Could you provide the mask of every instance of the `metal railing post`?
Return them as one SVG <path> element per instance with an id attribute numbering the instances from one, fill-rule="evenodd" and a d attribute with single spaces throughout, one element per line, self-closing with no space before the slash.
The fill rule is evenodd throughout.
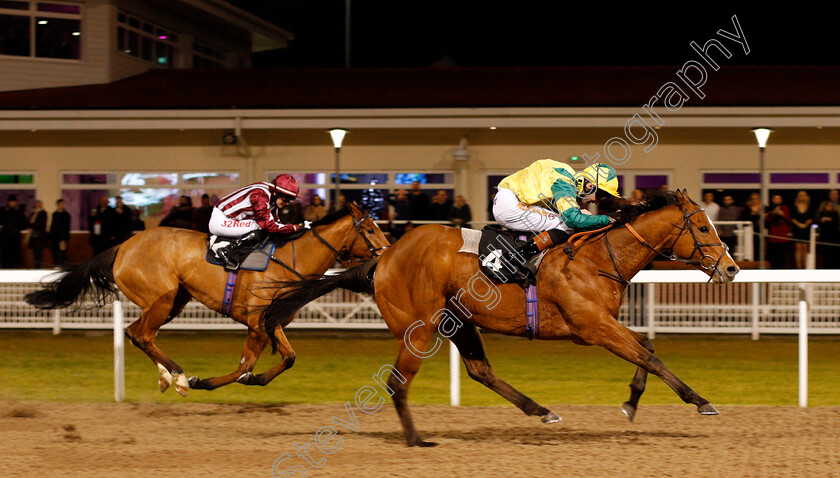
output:
<path id="1" fill-rule="evenodd" d="M 751 340 L 759 340 L 760 310 L 760 291 L 759 293 L 760 284 L 755 282 L 750 284 L 751 296 Z"/>
<path id="2" fill-rule="evenodd" d="M 52 331 L 53 335 L 59 335 L 61 332 L 61 314 L 59 309 L 53 309 L 53 327 Z"/>
<path id="3" fill-rule="evenodd" d="M 655 288 L 656 284 L 652 283 L 644 284 L 646 299 L 646 314 L 648 322 L 648 338 L 652 340 L 655 338 Z"/>
<path id="4" fill-rule="evenodd" d="M 114 381 L 115 401 L 122 402 L 125 397 L 124 353 L 124 316 L 122 304 L 118 298 L 113 304 L 114 350 Z"/>
<path id="5" fill-rule="evenodd" d="M 808 395 L 808 330 L 809 324 L 808 303 L 806 299 L 805 289 L 801 286 L 800 290 L 799 311 L 799 407 L 807 407 Z"/>

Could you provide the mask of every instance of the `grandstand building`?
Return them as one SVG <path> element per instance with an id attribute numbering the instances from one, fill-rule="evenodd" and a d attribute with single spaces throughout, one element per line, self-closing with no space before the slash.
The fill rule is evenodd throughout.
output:
<path id="1" fill-rule="evenodd" d="M 0 201 L 13 192 L 26 201 L 41 198 L 49 211 L 59 197 L 68 201 L 76 230 L 86 230 L 85 215 L 101 195 L 122 195 L 128 204 L 138 207 L 151 227 L 180 195 L 221 195 L 251 181 L 264 180 L 282 171 L 296 174 L 307 199 L 317 193 L 329 202 L 336 157 L 326 129 L 340 127 L 350 130 L 341 150 L 342 193 L 354 200 L 371 187 L 387 193 L 418 180 L 428 193 L 441 189 L 466 196 L 476 220 L 485 219 L 489 199 L 499 179 L 539 158 L 552 158 L 580 168 L 593 159 L 615 165 L 626 197 L 634 188 L 684 187 L 699 201 L 702 190 L 755 191 L 759 186 L 759 154 L 751 129 L 759 126 L 774 128 L 766 153 L 765 178 L 771 191 L 807 188 L 818 196 L 840 185 L 840 67 L 758 67 L 722 65 L 694 89 L 680 82 L 680 66 L 638 67 L 479 68 L 285 70 L 249 69 L 249 53 L 258 48 L 282 46 L 292 34 L 218 1 L 146 2 L 97 1 L 48 3 L 33 1 L 1 2 L 0 27 L 11 25 L 9 18 L 29 26 L 29 49 L 3 50 L 0 62 L 0 122 Z M 70 58 L 53 58 L 37 48 L 43 20 L 54 17 L 76 42 Z"/>

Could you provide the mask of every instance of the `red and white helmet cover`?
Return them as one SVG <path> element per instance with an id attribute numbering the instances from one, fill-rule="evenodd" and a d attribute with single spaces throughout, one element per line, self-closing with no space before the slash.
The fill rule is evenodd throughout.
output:
<path id="1" fill-rule="evenodd" d="M 273 185 L 277 194 L 284 194 L 292 197 L 297 198 L 299 194 L 299 188 L 297 180 L 292 176 L 288 174 L 280 174 L 272 182 Z"/>

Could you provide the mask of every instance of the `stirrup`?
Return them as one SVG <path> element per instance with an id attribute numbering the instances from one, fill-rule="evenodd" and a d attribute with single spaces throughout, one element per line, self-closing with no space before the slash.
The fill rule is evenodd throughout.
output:
<path id="1" fill-rule="evenodd" d="M 228 252 L 227 248 L 220 248 L 216 253 L 217 257 L 223 264 L 224 269 L 231 272 L 238 270 L 242 262 L 235 262 L 229 257 Z"/>

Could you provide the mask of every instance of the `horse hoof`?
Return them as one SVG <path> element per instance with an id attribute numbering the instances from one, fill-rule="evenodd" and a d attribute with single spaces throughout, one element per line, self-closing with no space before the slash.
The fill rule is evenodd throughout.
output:
<path id="1" fill-rule="evenodd" d="M 697 407 L 698 412 L 702 415 L 719 415 L 719 413 L 715 407 L 710 403 L 706 403 Z"/>
<path id="2" fill-rule="evenodd" d="M 621 406 L 621 410 L 626 416 L 630 422 L 633 422 L 637 409 L 633 406 L 627 402 L 626 402 Z"/>
<path id="3" fill-rule="evenodd" d="M 236 381 L 239 383 L 243 384 L 248 385 L 250 381 L 253 376 L 251 372 L 244 372 Z"/>
<path id="4" fill-rule="evenodd" d="M 182 372 L 173 376 L 175 384 L 175 388 L 182 397 L 187 397 L 190 388 L 188 379 L 186 377 Z"/>
<path id="5" fill-rule="evenodd" d="M 546 424 L 549 424 L 558 422 L 562 420 L 560 416 L 554 412 L 551 411 L 541 416 L 541 421 Z"/>
<path id="6" fill-rule="evenodd" d="M 163 393 L 168 389 L 172 382 L 172 376 L 169 372 L 163 365 L 157 364 L 160 376 L 159 379 L 159 384 L 160 392 Z"/>
<path id="7" fill-rule="evenodd" d="M 199 378 L 195 376 L 192 376 L 188 378 L 189 387 L 194 389 L 196 385 L 200 380 Z"/>

